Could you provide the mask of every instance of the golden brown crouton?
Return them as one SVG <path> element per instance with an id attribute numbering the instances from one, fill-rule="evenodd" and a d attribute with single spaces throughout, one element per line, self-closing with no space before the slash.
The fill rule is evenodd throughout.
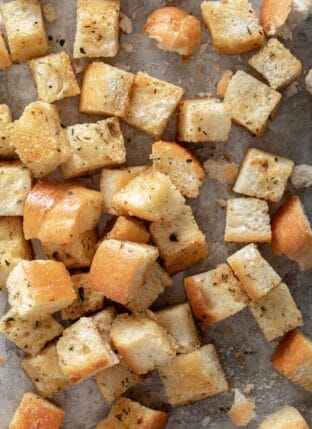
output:
<path id="1" fill-rule="evenodd" d="M 234 389 L 234 401 L 228 413 L 229 418 L 234 425 L 240 427 L 244 427 L 248 425 L 250 421 L 254 419 L 256 415 L 254 410 L 255 408 L 255 402 L 252 400 L 247 398 L 241 393 L 239 389 Z"/>
<path id="2" fill-rule="evenodd" d="M 5 104 L 0 104 L 0 158 L 9 159 L 15 158 L 16 156 L 13 146 L 10 144 L 8 135 L 9 133 L 9 124 L 12 123 L 12 115 L 9 107 Z"/>
<path id="3" fill-rule="evenodd" d="M 103 239 L 111 239 L 123 241 L 130 241 L 144 244 L 148 243 L 150 239 L 150 235 L 142 221 L 137 220 L 139 219 L 124 216 L 120 216 L 116 218 L 116 219 L 111 229 L 104 235 Z"/>
<path id="4" fill-rule="evenodd" d="M 286 405 L 267 417 L 259 426 L 258 429 L 310 429 L 307 423 L 303 417 L 297 409 L 291 406 Z"/>

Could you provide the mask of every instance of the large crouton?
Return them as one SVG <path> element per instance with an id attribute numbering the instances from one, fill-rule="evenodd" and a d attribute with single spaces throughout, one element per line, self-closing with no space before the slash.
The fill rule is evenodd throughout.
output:
<path id="1" fill-rule="evenodd" d="M 112 227 L 109 231 L 105 233 L 103 239 L 111 239 L 123 241 L 130 241 L 144 244 L 148 243 L 150 239 L 150 235 L 142 221 L 140 221 L 135 218 L 128 217 L 122 216 L 116 217 L 116 219 Z"/>
<path id="2" fill-rule="evenodd" d="M 258 429 L 302 429 L 310 429 L 307 423 L 299 411 L 295 408 L 291 406 L 287 405 L 280 408 L 276 411 L 270 415 L 259 425 Z"/>

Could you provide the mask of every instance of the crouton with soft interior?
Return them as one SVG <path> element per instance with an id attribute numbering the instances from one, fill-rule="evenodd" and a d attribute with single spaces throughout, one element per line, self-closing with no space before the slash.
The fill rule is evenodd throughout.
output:
<path id="1" fill-rule="evenodd" d="M 312 165 L 305 164 L 302 164 L 294 166 L 291 176 L 291 182 L 293 186 L 297 189 L 308 187 L 312 186 Z"/>
<path id="2" fill-rule="evenodd" d="M 10 158 L 8 159 L 17 157 L 16 156 L 13 146 L 10 144 L 8 136 L 8 127 L 11 122 L 12 124 L 12 115 L 9 106 L 5 104 L 0 104 L 0 158 L 5 158 L 3 159 Z"/>
<path id="3" fill-rule="evenodd" d="M 117 312 L 115 307 L 113 306 L 108 306 L 91 317 L 91 318 L 100 334 L 105 341 L 108 340 L 111 345 L 110 333 L 112 325 L 114 321 L 117 316 Z"/>
<path id="4" fill-rule="evenodd" d="M 12 61 L 15 63 L 19 63 L 38 57 L 46 55 L 49 48 L 42 15 L 41 4 L 34 0 L 15 0 L 1 5 L 1 10 L 4 24 L 7 36 Z"/>
<path id="5" fill-rule="evenodd" d="M 209 271 L 184 278 L 184 284 L 189 301 L 196 319 L 200 321 L 203 326 L 223 320 L 235 314 L 245 308 L 249 301 L 244 289 L 240 283 L 236 278 L 230 267 L 226 264 L 220 264 L 214 269 Z"/>
<path id="6" fill-rule="evenodd" d="M 216 95 L 221 98 L 224 98 L 228 85 L 230 81 L 233 76 L 233 72 L 230 70 L 226 70 L 223 74 L 220 80 L 218 81 L 216 89 Z"/>
<path id="7" fill-rule="evenodd" d="M 237 165 L 229 161 L 223 157 L 221 157 L 217 160 L 209 159 L 205 161 L 204 166 L 205 171 L 210 179 L 214 179 L 224 184 L 230 185 L 234 184 L 238 174 L 238 169 Z"/>
<path id="8" fill-rule="evenodd" d="M 199 191 L 204 179 L 204 171 L 200 162 L 192 152 L 173 142 L 163 141 L 157 141 L 152 146 L 152 151 L 150 158 L 153 163 L 153 169 L 165 174 L 168 175 L 171 181 L 181 193 L 183 195 L 190 198 L 197 198 L 199 194 Z"/>
<path id="9" fill-rule="evenodd" d="M 305 77 L 305 85 L 308 92 L 312 95 L 312 68 L 311 68 Z"/>
<path id="10" fill-rule="evenodd" d="M 248 399 L 241 393 L 239 389 L 234 389 L 234 401 L 228 413 L 229 418 L 234 425 L 240 427 L 244 427 L 248 425 L 256 416 L 255 411 L 255 404 L 254 400 Z"/>
<path id="11" fill-rule="evenodd" d="M 259 425 L 258 429 L 295 429 L 293 428 L 300 429 L 309 429 L 309 426 L 299 411 L 295 408 L 291 406 L 287 405 L 280 408 L 276 411 L 270 415 Z"/>
<path id="12" fill-rule="evenodd" d="M 0 70 L 6 70 L 10 68 L 12 64 L 11 58 L 7 48 L 6 43 L 2 30 L 0 28 Z"/>
<path id="13" fill-rule="evenodd" d="M 177 107 L 183 94 L 184 90 L 180 87 L 162 80 L 157 79 L 145 73 L 138 72 L 134 80 L 131 91 L 130 99 L 130 103 L 126 113 L 122 118 L 126 122 L 130 125 L 156 138 L 161 137 L 165 130 L 168 124 L 170 119 Z"/>
<path id="14" fill-rule="evenodd" d="M 251 133 L 259 137 L 263 135 L 267 130 L 270 119 L 275 112 L 281 99 L 281 94 L 244 71 L 239 70 L 233 76 L 228 85 L 224 98 L 224 106 L 234 121 L 245 128 Z"/>
<path id="15" fill-rule="evenodd" d="M 163 261 L 166 271 L 171 275 L 186 269 L 201 262 L 209 256 L 209 249 L 204 235 L 199 228 L 193 215 L 191 207 L 185 205 L 180 214 L 168 223 L 163 224 L 155 222 L 150 225 L 150 230 L 152 241 L 159 249 L 160 256 Z"/>
<path id="16" fill-rule="evenodd" d="M 148 243 L 150 239 L 150 235 L 148 231 L 143 222 L 135 218 L 128 217 L 122 216 L 118 216 L 115 221 L 112 227 L 109 231 L 105 233 L 103 239 L 111 239 L 123 241 L 130 241 L 144 244 Z"/>

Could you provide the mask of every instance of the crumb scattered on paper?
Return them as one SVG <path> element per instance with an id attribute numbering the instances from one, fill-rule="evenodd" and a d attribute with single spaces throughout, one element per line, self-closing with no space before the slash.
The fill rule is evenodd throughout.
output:
<path id="1" fill-rule="evenodd" d="M 221 157 L 217 161 L 209 159 L 204 163 L 204 167 L 205 171 L 210 178 L 218 181 L 224 184 L 234 184 L 235 181 L 238 174 L 238 169 L 237 165 L 226 160 L 225 158 Z"/>
<path id="2" fill-rule="evenodd" d="M 312 186 L 312 165 L 305 164 L 301 164 L 294 167 L 291 175 L 291 181 L 294 187 L 298 189 Z"/>
<path id="3" fill-rule="evenodd" d="M 208 427 L 208 423 L 209 424 L 211 420 L 210 416 L 208 416 L 204 417 L 201 421 L 201 426 L 204 428 Z"/>
<path id="4" fill-rule="evenodd" d="M 216 200 L 219 205 L 221 208 L 225 208 L 227 206 L 227 202 L 226 200 L 221 198 L 217 198 Z"/>
<path id="5" fill-rule="evenodd" d="M 50 23 L 52 23 L 56 21 L 57 17 L 54 5 L 51 3 L 43 3 L 42 5 L 42 9 L 43 15 L 46 21 L 47 21 Z"/>
<path id="6" fill-rule="evenodd" d="M 0 357 L 0 366 L 4 365 L 5 361 L 5 358 L 1 356 Z"/>
<path id="7" fill-rule="evenodd" d="M 298 92 L 298 82 L 296 81 L 289 85 L 285 91 L 285 96 L 288 98 L 293 96 L 297 94 Z"/>
<path id="8" fill-rule="evenodd" d="M 88 65 L 88 62 L 86 58 L 80 58 L 78 59 L 73 59 L 72 62 L 73 69 L 75 74 L 79 74 L 84 72 L 86 69 Z"/>
<path id="9" fill-rule="evenodd" d="M 249 385 L 248 383 L 244 389 L 243 388 L 243 393 L 247 395 L 248 395 L 254 390 L 255 386 L 253 383 L 249 383 Z"/>
<path id="10" fill-rule="evenodd" d="M 214 63 L 212 67 L 214 71 L 219 73 L 220 71 L 221 73 L 221 65 L 217 63 Z"/>
<path id="11" fill-rule="evenodd" d="M 115 66 L 125 71 L 130 71 L 131 67 L 129 64 L 121 63 L 116 63 Z"/>
<path id="12" fill-rule="evenodd" d="M 213 95 L 209 92 L 199 92 L 198 95 L 200 98 L 209 97 L 210 97 Z"/>
<path id="13" fill-rule="evenodd" d="M 250 421 L 254 419 L 256 415 L 254 410 L 256 406 L 254 400 L 248 399 L 243 395 L 239 389 L 234 389 L 234 401 L 230 410 L 229 411 L 228 415 L 233 424 L 237 426 L 247 426 Z"/>
<path id="14" fill-rule="evenodd" d="M 199 54 L 201 55 L 205 54 L 203 53 L 208 49 L 208 45 L 209 44 L 205 43 L 201 45 L 199 50 Z"/>
<path id="15" fill-rule="evenodd" d="M 125 50 L 126 53 L 131 53 L 133 50 L 133 45 L 129 43 L 121 43 L 121 46 L 123 50 Z"/>
<path id="16" fill-rule="evenodd" d="M 132 22 L 130 18 L 122 12 L 120 14 L 120 19 L 119 26 L 121 30 L 122 31 L 127 34 L 133 33 L 132 32 Z"/>

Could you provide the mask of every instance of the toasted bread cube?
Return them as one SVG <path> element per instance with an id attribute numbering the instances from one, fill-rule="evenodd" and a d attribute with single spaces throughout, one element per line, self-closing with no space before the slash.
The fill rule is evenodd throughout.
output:
<path id="1" fill-rule="evenodd" d="M 195 316 L 199 320 L 203 326 L 220 321 L 235 314 L 245 308 L 249 300 L 242 286 L 235 276 L 230 267 L 226 264 L 220 264 L 215 269 L 199 274 L 187 277 L 184 280 L 185 287 L 189 301 Z"/>
<path id="2" fill-rule="evenodd" d="M 174 340 L 168 332 L 158 322 L 152 312 L 148 312 L 135 315 L 122 314 L 117 317 L 113 323 L 110 335 L 114 345 L 124 362 L 131 370 L 137 374 L 144 374 L 156 368 L 164 365 L 176 355 L 177 346 Z"/>
<path id="3" fill-rule="evenodd" d="M 252 399 L 247 399 L 240 391 L 239 389 L 234 389 L 234 401 L 228 413 L 228 416 L 234 426 L 243 427 L 247 426 L 256 416 L 254 409 L 255 409 L 255 403 Z"/>
<path id="4" fill-rule="evenodd" d="M 229 0 L 227 1 L 205 1 L 201 3 L 201 8 L 203 19 L 211 35 L 213 45 L 220 53 L 230 55 L 237 55 L 254 50 L 261 45 L 264 35 L 262 28 L 259 24 L 256 14 L 253 9 L 250 1 L 246 0 Z"/>
<path id="5" fill-rule="evenodd" d="M 16 267 L 12 270 L 7 280 L 8 298 L 9 302 L 13 309 L 17 311 L 21 317 L 36 316 L 51 314 L 68 306 L 75 300 L 76 296 L 70 276 L 63 263 L 53 261 L 35 260 L 33 261 L 23 261 L 18 263 Z"/>
<path id="6" fill-rule="evenodd" d="M 163 134 L 168 124 L 171 117 L 176 109 L 184 91 L 181 87 L 172 84 L 152 77 L 145 73 L 139 72 L 135 77 L 131 92 L 130 103 L 123 120 L 132 126 L 157 138 Z"/>
<path id="7" fill-rule="evenodd" d="M 60 120 L 56 106 L 41 101 L 37 101 L 27 105 L 21 117 L 10 125 L 9 130 L 9 142 L 15 148 L 16 152 L 21 160 L 31 171 L 36 178 L 39 178 L 47 175 L 68 159 L 70 155 L 70 147 L 66 139 L 65 133 L 61 126 Z"/>
<path id="8" fill-rule="evenodd" d="M 234 184 L 238 174 L 238 169 L 237 165 L 231 162 L 227 161 L 225 157 L 220 157 L 218 160 L 208 159 L 205 161 L 204 166 L 205 171 L 210 178 L 218 181 L 223 184 L 230 185 Z"/>
<path id="9" fill-rule="evenodd" d="M 295 408 L 291 406 L 286 405 L 267 417 L 259 426 L 258 429 L 310 429 L 307 423 L 299 411 Z"/>
<path id="10" fill-rule="evenodd" d="M 245 156 L 236 181 L 235 185 L 233 189 L 235 192 L 275 202 L 279 201 L 283 196 L 287 183 L 287 181 L 291 174 L 294 164 L 294 162 L 288 159 L 274 155 L 258 149 L 253 148 L 249 148 Z"/>
<path id="11" fill-rule="evenodd" d="M 0 158 L 12 158 L 16 157 L 16 155 L 13 146 L 10 144 L 8 136 L 9 130 L 8 132 L 8 127 L 11 122 L 12 124 L 12 115 L 9 107 L 5 104 L 0 104 Z"/>
<path id="12" fill-rule="evenodd" d="M 224 106 L 234 121 L 246 128 L 251 133 L 259 137 L 263 135 L 267 130 L 270 117 L 274 114 L 281 99 L 281 94 L 242 70 L 238 70 L 230 81 L 225 94 L 224 101 Z"/>
<path id="13" fill-rule="evenodd" d="M 0 30 L 0 70 L 6 70 L 11 67 L 12 64 L 9 52 L 8 51 L 3 33 L 1 29 Z"/>
<path id="14" fill-rule="evenodd" d="M 111 115 L 119 117 L 125 116 L 130 102 L 130 94 L 135 75 L 118 68 L 102 62 L 92 62 L 87 68 L 84 74 L 79 109 L 81 113 L 93 115 Z"/>
<path id="15" fill-rule="evenodd" d="M 200 162 L 190 151 L 179 145 L 173 142 L 159 141 L 152 145 L 152 153 L 150 157 L 153 162 L 153 169 L 165 174 L 168 175 L 171 181 L 181 193 L 183 195 L 190 198 L 194 198 L 198 197 L 200 188 L 204 179 L 204 171 Z"/>
<path id="16" fill-rule="evenodd" d="M 103 201 L 101 193 L 84 187 L 78 184 L 61 184 L 38 181 L 27 196 L 24 213 L 24 232 L 26 240 L 36 238 L 45 243 L 66 244 L 73 242 L 78 239 L 84 232 L 92 230 L 96 225 L 101 215 L 103 205 Z"/>
<path id="17" fill-rule="evenodd" d="M 224 239 L 227 242 L 270 242 L 272 236 L 270 222 L 268 202 L 255 198 L 234 198 L 227 200 L 226 225 Z"/>
<path id="18" fill-rule="evenodd" d="M 187 354 L 179 355 L 163 366 L 159 370 L 161 379 L 165 389 L 170 405 L 177 406 L 186 404 L 210 397 L 228 390 L 228 385 L 215 348 L 211 343 L 200 348 Z"/>
<path id="19" fill-rule="evenodd" d="M 48 42 L 44 26 L 40 3 L 35 0 L 15 0 L 1 5 L 1 9 L 11 55 L 11 58 L 14 63 L 18 63 L 48 54 Z"/>
<path id="20" fill-rule="evenodd" d="M 74 44 L 74 58 L 89 57 L 112 57 L 117 54 L 119 46 L 119 24 L 120 0 L 78 0 L 77 5 L 77 26 Z"/>
<path id="21" fill-rule="evenodd" d="M 150 239 L 150 235 L 145 226 L 142 222 L 134 218 L 122 216 L 118 216 L 115 221 L 112 228 L 104 235 L 103 239 L 111 239 L 123 241 L 130 241 L 144 244 L 148 243 Z"/>
<path id="22" fill-rule="evenodd" d="M 255 244 L 249 244 L 236 252 L 226 259 L 229 264 L 250 298 L 255 301 L 262 297 L 272 290 L 276 286 L 281 282 L 281 278 L 278 274 L 262 256 Z"/>

